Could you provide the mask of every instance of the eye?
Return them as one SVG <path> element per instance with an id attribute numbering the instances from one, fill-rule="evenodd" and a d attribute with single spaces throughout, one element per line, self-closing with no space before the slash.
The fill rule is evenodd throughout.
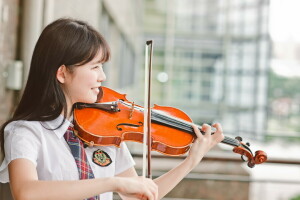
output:
<path id="1" fill-rule="evenodd" d="M 93 69 L 99 69 L 103 66 L 101 65 L 97 65 L 92 68 Z"/>

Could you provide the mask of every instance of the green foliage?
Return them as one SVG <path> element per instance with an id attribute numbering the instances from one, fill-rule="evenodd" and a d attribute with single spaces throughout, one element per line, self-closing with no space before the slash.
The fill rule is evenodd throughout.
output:
<path id="1" fill-rule="evenodd" d="M 293 77 L 295 78 L 290 77 L 290 78 L 280 76 L 276 74 L 272 71 L 270 71 L 269 76 L 269 99 L 272 100 L 278 98 L 284 97 L 291 98 L 299 98 L 300 96 L 300 78 L 298 77 Z"/>
<path id="2" fill-rule="evenodd" d="M 300 200 L 300 195 L 297 196 L 290 199 L 291 200 Z"/>
<path id="3" fill-rule="evenodd" d="M 265 141 L 268 142 L 270 142 L 280 139 L 280 141 L 283 141 L 289 143 L 289 144 L 294 143 L 300 143 L 300 137 L 283 136 L 268 135 L 265 136 Z"/>
<path id="4" fill-rule="evenodd" d="M 269 86 L 268 84 L 269 90 L 269 108 L 271 108 L 273 102 L 278 99 L 283 98 L 291 99 L 293 101 L 293 105 L 297 106 L 297 102 L 300 102 L 300 77 L 286 77 L 280 76 L 276 74 L 272 71 L 270 71 L 269 76 Z M 268 126 L 269 130 L 283 131 L 292 132 L 296 132 L 300 133 L 300 114 L 295 106 L 294 109 L 287 115 L 281 116 L 276 114 L 269 110 L 268 122 Z M 293 135 L 293 137 L 287 137 L 281 139 L 283 140 L 297 142 L 299 142 L 299 139 L 294 137 L 298 135 Z M 267 135 L 267 140 L 271 140 L 276 139 Z"/>

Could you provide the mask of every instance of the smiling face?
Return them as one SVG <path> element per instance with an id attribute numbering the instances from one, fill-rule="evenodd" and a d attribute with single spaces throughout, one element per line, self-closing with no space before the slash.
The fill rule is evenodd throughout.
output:
<path id="1" fill-rule="evenodd" d="M 67 101 L 68 107 L 70 107 L 75 103 L 79 102 L 88 103 L 95 103 L 97 99 L 97 96 L 99 92 L 99 87 L 101 86 L 101 82 L 106 80 L 105 74 L 103 70 L 101 60 L 103 56 L 99 50 L 97 55 L 89 62 L 83 65 L 77 66 L 72 66 L 73 70 L 68 69 L 63 65 L 58 69 L 57 74 L 57 78 L 60 83 L 64 93 Z"/>

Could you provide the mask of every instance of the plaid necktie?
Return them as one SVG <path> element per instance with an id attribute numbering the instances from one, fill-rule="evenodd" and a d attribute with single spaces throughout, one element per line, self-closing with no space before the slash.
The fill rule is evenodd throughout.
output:
<path id="1" fill-rule="evenodd" d="M 71 150 L 71 152 L 75 160 L 78 170 L 80 179 L 93 179 L 94 177 L 93 171 L 92 170 L 87 159 L 83 143 L 79 138 L 75 136 L 73 127 L 71 124 L 68 128 L 68 129 L 64 135 L 64 137 L 69 146 Z M 101 199 L 97 196 L 90 198 L 86 199 L 88 200 L 97 200 Z"/>

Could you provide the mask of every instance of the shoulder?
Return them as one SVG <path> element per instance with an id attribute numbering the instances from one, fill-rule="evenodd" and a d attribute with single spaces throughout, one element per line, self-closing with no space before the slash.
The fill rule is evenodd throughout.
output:
<path id="1" fill-rule="evenodd" d="M 43 128 L 40 122 L 39 121 L 35 121 L 17 120 L 19 121 L 14 121 L 10 123 L 5 127 L 4 132 L 4 136 L 5 138 L 10 136 L 13 135 L 18 135 L 20 134 L 25 135 L 23 134 L 37 135 L 41 132 Z"/>
<path id="2" fill-rule="evenodd" d="M 12 149 L 20 149 L 26 146 L 31 147 L 32 146 L 39 147 L 42 140 L 41 139 L 41 133 L 43 130 L 43 128 L 39 121 L 30 121 L 21 120 L 17 121 L 14 121 L 10 123 L 5 127 L 4 132 L 4 144 L 5 150 Z"/>
<path id="3" fill-rule="evenodd" d="M 41 126 L 41 122 L 39 121 L 34 121 L 20 120 L 16 120 L 18 121 L 13 121 L 6 125 L 5 130 L 13 130 L 20 127 L 20 128 L 29 127 L 29 128 L 32 127 L 39 127 Z"/>

